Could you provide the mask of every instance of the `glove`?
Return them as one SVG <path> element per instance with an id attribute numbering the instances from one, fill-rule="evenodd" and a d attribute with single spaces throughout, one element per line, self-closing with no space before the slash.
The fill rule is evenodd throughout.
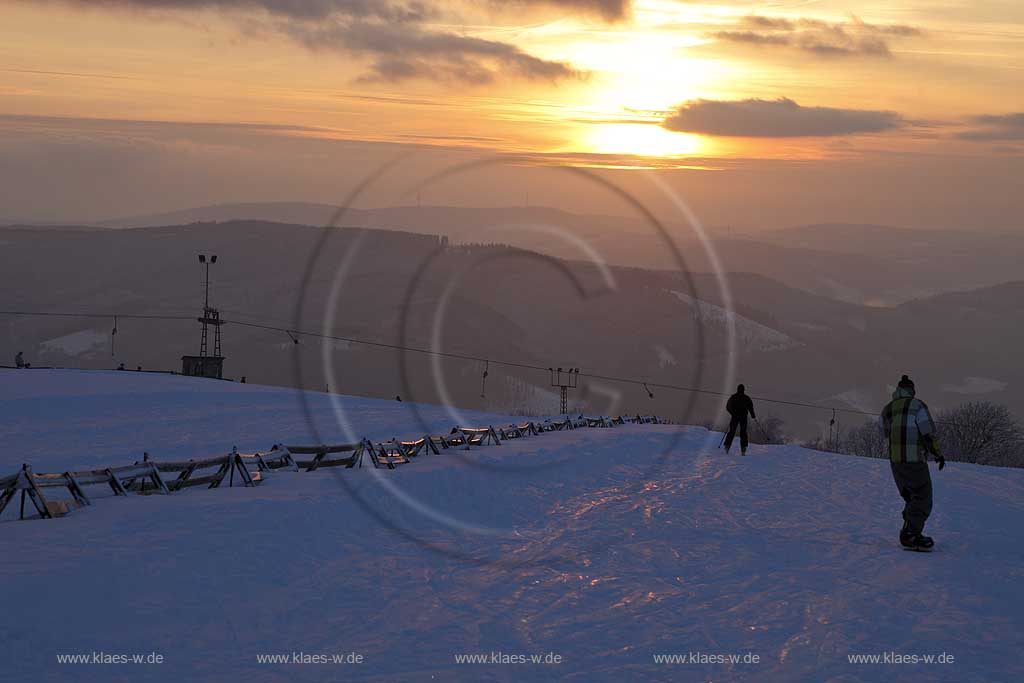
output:
<path id="1" fill-rule="evenodd" d="M 935 461 L 937 462 L 939 471 L 943 470 L 945 465 L 945 458 L 941 455 L 935 456 Z"/>

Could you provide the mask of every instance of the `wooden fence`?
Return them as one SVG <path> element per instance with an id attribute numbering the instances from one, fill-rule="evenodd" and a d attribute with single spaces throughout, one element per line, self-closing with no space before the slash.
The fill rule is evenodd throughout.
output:
<path id="1" fill-rule="evenodd" d="M 491 426 L 477 428 L 457 426 L 447 435 L 426 435 L 411 441 L 374 442 L 365 438 L 356 443 L 304 446 L 275 445 L 267 452 L 241 453 L 236 449 L 226 455 L 196 460 L 169 462 L 152 460 L 146 453 L 142 461 L 126 466 L 57 473 L 35 473 L 27 463 L 15 474 L 0 478 L 0 516 L 15 497 L 20 494 L 19 518 L 24 520 L 26 503 L 30 502 L 40 518 L 48 519 L 65 515 L 75 508 L 93 504 L 85 487 L 98 486 L 109 487 L 115 496 L 126 496 L 130 493 L 167 495 L 190 487 L 205 486 L 210 489 L 219 488 L 227 478 L 227 485 L 253 487 L 262 482 L 265 474 L 277 471 L 311 471 L 329 467 L 361 468 L 366 455 L 375 468 L 393 469 L 421 457 L 441 454 L 447 450 L 499 445 L 504 441 L 529 437 L 549 432 L 589 428 L 607 428 L 625 424 L 664 424 L 657 416 L 627 416 L 590 418 L 581 416 L 541 422 L 514 423 L 498 429 Z M 70 497 L 64 500 L 49 500 L 45 491 L 49 489 L 65 489 Z"/>

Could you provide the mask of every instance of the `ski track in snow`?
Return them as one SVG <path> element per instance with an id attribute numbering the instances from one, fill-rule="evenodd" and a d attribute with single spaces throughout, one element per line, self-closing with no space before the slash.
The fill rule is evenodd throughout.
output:
<path id="1" fill-rule="evenodd" d="M 1024 676 L 1024 557 L 1014 542 L 1024 499 L 1024 472 L 952 463 L 934 476 L 936 508 L 928 528 L 938 542 L 931 556 L 897 548 L 900 503 L 886 462 L 783 447 L 752 446 L 747 459 L 717 451 L 719 436 L 699 428 L 625 426 L 551 433 L 492 447 L 421 458 L 394 471 L 352 470 L 270 474 L 258 489 L 194 489 L 170 496 L 104 497 L 60 520 L 0 521 L 0 654 L 5 680 L 64 681 L 621 681 L 1015 681 Z M 293 391 L 132 373 L 0 372 L 0 407 L 5 415 L 0 474 L 30 461 L 39 472 L 96 464 L 121 464 L 170 441 L 176 456 L 210 455 L 231 447 L 266 447 L 275 440 L 309 440 Z M 346 397 L 354 421 L 376 438 L 422 434 L 407 404 Z M 561 665 L 456 665 L 455 653 L 560 653 Z M 163 653 L 162 665 L 56 664 L 57 653 Z M 487 530 L 482 533 L 453 530 L 400 503 L 381 486 L 378 475 L 425 505 Z M 365 664 L 258 664 L 257 653 L 362 653 Z M 761 663 L 732 665 L 654 664 L 654 653 L 759 654 Z M 954 664 L 848 664 L 848 653 L 954 654 Z M 326 397 L 312 394 L 313 410 L 326 426 L 332 415 Z M 439 407 L 423 409 L 439 429 L 453 423 Z M 508 423 L 509 418 L 475 415 L 476 423 Z"/>

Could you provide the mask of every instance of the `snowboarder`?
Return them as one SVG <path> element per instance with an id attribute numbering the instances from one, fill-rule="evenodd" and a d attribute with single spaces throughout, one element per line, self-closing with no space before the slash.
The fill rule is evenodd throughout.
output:
<path id="1" fill-rule="evenodd" d="M 890 464 L 896 486 L 905 503 L 902 515 L 904 522 L 899 536 L 901 544 L 905 549 L 924 552 L 932 551 L 934 540 L 923 535 L 924 525 L 932 509 L 932 485 L 927 460 L 929 452 L 933 455 L 940 471 L 944 468 L 945 462 L 934 435 L 934 424 L 927 405 L 916 397 L 915 385 L 907 375 L 903 375 L 892 395 L 892 401 L 885 406 L 879 418 L 879 426 L 889 445 Z"/>
<path id="2" fill-rule="evenodd" d="M 15 357 L 15 363 L 17 368 L 25 368 L 30 366 L 24 360 L 23 351 L 18 351 Z"/>
<path id="3" fill-rule="evenodd" d="M 726 409 L 731 417 L 728 431 L 724 443 L 726 452 L 728 455 L 738 427 L 740 435 L 741 454 L 745 456 L 748 444 L 747 415 L 756 420 L 752 399 L 745 394 L 745 384 L 738 384 L 736 393 L 727 400 Z"/>

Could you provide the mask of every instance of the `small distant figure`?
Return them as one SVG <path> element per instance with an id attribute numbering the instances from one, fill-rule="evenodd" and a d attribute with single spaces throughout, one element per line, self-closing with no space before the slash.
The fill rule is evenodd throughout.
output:
<path id="1" fill-rule="evenodd" d="M 724 441 L 725 450 L 728 455 L 738 427 L 740 435 L 741 454 L 745 456 L 748 445 L 747 415 L 756 420 L 752 399 L 745 394 L 745 384 L 739 384 L 735 393 L 727 400 L 726 409 L 730 416 L 730 426 Z"/>
<path id="2" fill-rule="evenodd" d="M 402 402 L 402 399 L 400 395 L 396 395 L 395 400 L 399 402 Z"/>
<path id="3" fill-rule="evenodd" d="M 903 375 L 892 395 L 892 399 L 884 408 L 879 418 L 879 427 L 888 442 L 890 462 L 894 480 L 905 505 L 902 515 L 904 522 L 899 535 L 901 546 L 908 550 L 923 552 L 931 551 L 934 545 L 933 539 L 923 535 L 924 525 L 933 507 L 932 486 L 927 460 L 928 453 L 933 454 L 940 470 L 944 468 L 945 462 L 934 435 L 934 424 L 927 405 L 916 397 L 915 385 L 907 375 Z"/>
<path id="4" fill-rule="evenodd" d="M 140 365 L 141 366 L 137 366 L 136 371 L 141 372 L 142 370 L 142 366 Z"/>
<path id="5" fill-rule="evenodd" d="M 240 383 L 246 383 L 246 376 L 242 376 L 240 380 Z"/>
<path id="6" fill-rule="evenodd" d="M 124 363 L 120 363 L 117 369 L 117 370 L 122 371 L 126 370 L 125 369 L 125 367 Z"/>
<path id="7" fill-rule="evenodd" d="M 23 352 L 19 350 L 15 357 L 15 363 L 17 368 L 26 368 L 30 366 L 25 362 Z"/>

